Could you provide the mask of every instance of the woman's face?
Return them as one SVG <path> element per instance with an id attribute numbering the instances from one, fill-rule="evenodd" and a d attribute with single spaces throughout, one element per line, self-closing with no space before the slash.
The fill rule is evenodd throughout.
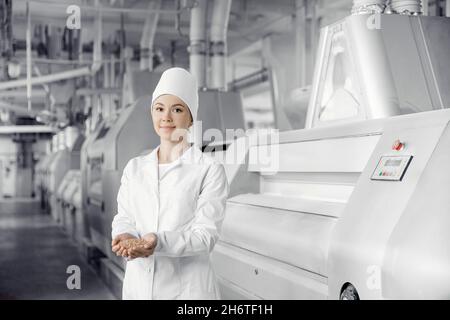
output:
<path id="1" fill-rule="evenodd" d="M 161 139 L 168 140 L 176 142 L 180 141 L 181 136 L 182 137 L 186 138 L 188 129 L 192 123 L 192 118 L 188 107 L 181 99 L 173 95 L 168 94 L 159 96 L 153 103 L 151 111 L 154 129 Z"/>

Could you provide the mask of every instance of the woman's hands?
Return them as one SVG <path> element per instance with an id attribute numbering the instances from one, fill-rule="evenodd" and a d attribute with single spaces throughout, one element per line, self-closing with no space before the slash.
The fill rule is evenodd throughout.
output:
<path id="1" fill-rule="evenodd" d="M 157 236 L 153 233 L 146 234 L 141 240 L 129 234 L 125 233 L 117 236 L 112 242 L 112 251 L 116 253 L 117 256 L 121 256 L 129 259 L 133 259 L 141 257 L 147 257 L 153 254 L 155 248 L 157 244 Z"/>
<path id="2" fill-rule="evenodd" d="M 129 256 L 133 259 L 141 257 L 147 257 L 153 254 L 155 247 L 156 249 L 157 241 L 157 237 L 154 233 L 150 233 L 144 236 L 143 236 L 142 240 L 145 242 L 141 245 L 136 246 L 130 249 L 129 250 Z"/>
<path id="3" fill-rule="evenodd" d="M 129 239 L 137 239 L 136 237 L 130 234 L 126 233 L 117 236 L 112 240 L 111 247 L 112 245 L 112 250 L 117 256 L 128 257 L 127 248 L 126 248 L 120 243 L 123 241 Z"/>

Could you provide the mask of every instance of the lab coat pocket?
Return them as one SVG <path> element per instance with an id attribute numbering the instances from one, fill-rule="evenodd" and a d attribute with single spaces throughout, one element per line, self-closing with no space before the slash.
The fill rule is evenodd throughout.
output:
<path id="1" fill-rule="evenodd" d="M 158 300 L 161 299 L 169 300 L 176 299 L 180 295 L 182 287 L 180 270 L 180 265 L 179 258 L 170 257 L 166 257 L 160 256 L 157 261 L 157 266 L 155 270 L 155 279 L 154 294 L 154 298 Z"/>
<path id="2" fill-rule="evenodd" d="M 133 300 L 138 299 L 138 294 L 139 288 L 135 285 L 140 282 L 139 280 L 139 272 L 136 260 L 132 261 L 127 261 L 125 274 L 123 282 L 122 299 L 125 300 Z"/>

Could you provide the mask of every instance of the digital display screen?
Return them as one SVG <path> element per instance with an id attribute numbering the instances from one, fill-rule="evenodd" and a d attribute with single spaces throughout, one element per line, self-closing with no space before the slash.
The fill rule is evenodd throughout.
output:
<path id="1" fill-rule="evenodd" d="M 395 159 L 397 160 L 392 159 L 388 159 L 387 161 L 386 159 L 385 166 L 391 166 L 396 167 L 401 165 L 402 161 L 401 159 Z"/>

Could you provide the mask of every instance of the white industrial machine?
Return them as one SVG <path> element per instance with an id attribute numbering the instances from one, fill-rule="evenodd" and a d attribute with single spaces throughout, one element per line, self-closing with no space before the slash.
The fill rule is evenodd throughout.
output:
<path id="1" fill-rule="evenodd" d="M 90 229 L 89 222 L 87 217 L 87 213 L 88 203 L 87 204 L 89 181 L 89 173 L 90 175 L 88 160 L 87 151 L 90 145 L 96 140 L 98 135 L 102 129 L 104 124 L 103 122 L 100 122 L 93 130 L 92 132 L 86 132 L 86 138 L 83 144 L 81 149 L 80 160 L 80 164 L 81 196 L 81 210 L 83 217 L 84 225 L 83 236 L 85 244 L 88 245 L 90 244 Z"/>
<path id="2" fill-rule="evenodd" d="M 82 144 L 84 140 L 84 136 L 80 134 L 78 129 L 75 127 L 67 127 L 61 133 L 61 137 L 58 142 L 59 146 L 59 150 L 55 154 L 49 166 L 48 173 L 47 187 L 51 213 L 55 221 L 63 225 L 63 218 L 60 205 L 57 198 L 57 191 L 59 186 L 67 172 L 71 169 L 80 169 L 80 152 Z"/>
<path id="3" fill-rule="evenodd" d="M 63 148 L 65 144 L 64 131 L 59 131 L 53 135 L 51 142 L 51 152 L 41 159 L 36 166 L 36 178 L 37 182 L 40 187 L 41 207 L 42 210 L 47 213 L 51 213 L 50 200 L 50 168 L 58 155 L 58 151 Z"/>
<path id="4" fill-rule="evenodd" d="M 225 163 L 231 190 L 221 237 L 213 252 L 212 261 L 221 285 L 222 297 L 226 299 L 422 299 L 450 297 L 450 235 L 446 229 L 450 221 L 448 194 L 450 190 L 450 110 L 445 108 L 450 106 L 449 64 L 445 62 L 450 53 L 450 43 L 441 38 L 450 33 L 450 18 L 379 14 L 350 16 L 322 30 L 306 129 L 240 138 L 228 147 L 225 159 L 234 159 L 236 163 Z"/>
<path id="5" fill-rule="evenodd" d="M 67 229 L 65 215 L 64 211 L 66 207 L 67 203 L 64 202 L 63 197 L 64 193 L 67 189 L 69 185 L 72 181 L 73 173 L 74 170 L 69 170 L 64 176 L 59 185 L 55 193 L 57 205 L 58 205 L 57 210 L 60 212 L 58 213 L 61 218 L 62 226 L 66 229 Z"/>
<path id="6" fill-rule="evenodd" d="M 60 208 L 63 227 L 72 240 L 81 246 L 85 237 L 85 223 L 81 208 L 81 175 L 80 170 L 69 170 L 64 177 L 58 188 L 56 195 Z"/>
<path id="7" fill-rule="evenodd" d="M 45 179 L 46 171 L 52 158 L 51 154 L 47 154 L 39 160 L 35 167 L 35 177 L 34 181 L 35 187 L 35 194 L 39 197 L 40 201 L 41 209 L 45 210 L 47 206 L 45 192 L 46 191 L 45 186 Z"/>

